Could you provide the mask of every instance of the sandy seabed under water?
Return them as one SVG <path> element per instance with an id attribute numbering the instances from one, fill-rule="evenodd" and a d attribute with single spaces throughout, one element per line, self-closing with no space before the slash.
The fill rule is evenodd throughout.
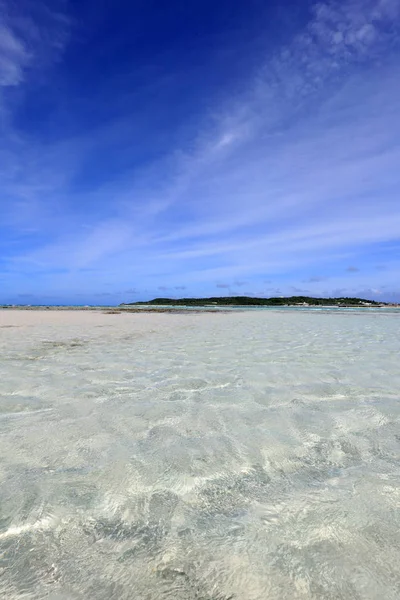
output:
<path id="1" fill-rule="evenodd" d="M 400 596 L 400 315 L 374 312 L 253 311 L 228 314 L 105 314 L 100 311 L 31 311 L 1 310 L 0 315 L 0 595 L 1 599 L 100 600 L 398 600 Z"/>

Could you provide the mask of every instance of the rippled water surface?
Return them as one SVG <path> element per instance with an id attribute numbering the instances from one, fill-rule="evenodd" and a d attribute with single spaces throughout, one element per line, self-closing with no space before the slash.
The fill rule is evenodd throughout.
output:
<path id="1" fill-rule="evenodd" d="M 267 311 L 226 314 L 104 314 L 100 312 L 13 311 L 0 311 L 0 597 L 5 599 L 100 600 L 282 600 L 305 599 L 394 600 L 400 598 L 400 315 L 395 313 Z"/>

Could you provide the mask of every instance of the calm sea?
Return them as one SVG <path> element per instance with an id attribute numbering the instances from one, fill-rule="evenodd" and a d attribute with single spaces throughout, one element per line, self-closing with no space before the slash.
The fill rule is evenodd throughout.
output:
<path id="1" fill-rule="evenodd" d="M 105 314 L 101 311 L 0 311 L 0 595 L 1 599 L 100 600 L 398 600 L 400 596 L 400 312 L 395 310 L 270 309 L 222 313 L 152 314 Z"/>

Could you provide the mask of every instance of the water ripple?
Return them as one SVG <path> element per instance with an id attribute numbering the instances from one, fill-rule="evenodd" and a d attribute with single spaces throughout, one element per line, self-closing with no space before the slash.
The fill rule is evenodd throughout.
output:
<path id="1" fill-rule="evenodd" d="M 50 310 L 36 317 L 5 310 L 0 316 L 0 597 L 5 599 L 98 600 L 294 600 L 397 600 L 400 596 L 400 422 L 399 319 L 397 314 L 270 311 L 229 314 L 154 315 L 79 313 L 64 316 Z"/>

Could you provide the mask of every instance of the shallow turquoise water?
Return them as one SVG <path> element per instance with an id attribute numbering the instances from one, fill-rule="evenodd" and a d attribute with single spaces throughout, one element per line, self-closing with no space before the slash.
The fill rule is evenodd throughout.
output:
<path id="1" fill-rule="evenodd" d="M 400 316 L 394 312 L 368 309 L 360 311 L 268 310 L 215 314 L 131 314 L 73 313 L 0 311 L 0 598 L 195 600 L 334 599 L 398 599 L 400 595 L 400 367 Z"/>

